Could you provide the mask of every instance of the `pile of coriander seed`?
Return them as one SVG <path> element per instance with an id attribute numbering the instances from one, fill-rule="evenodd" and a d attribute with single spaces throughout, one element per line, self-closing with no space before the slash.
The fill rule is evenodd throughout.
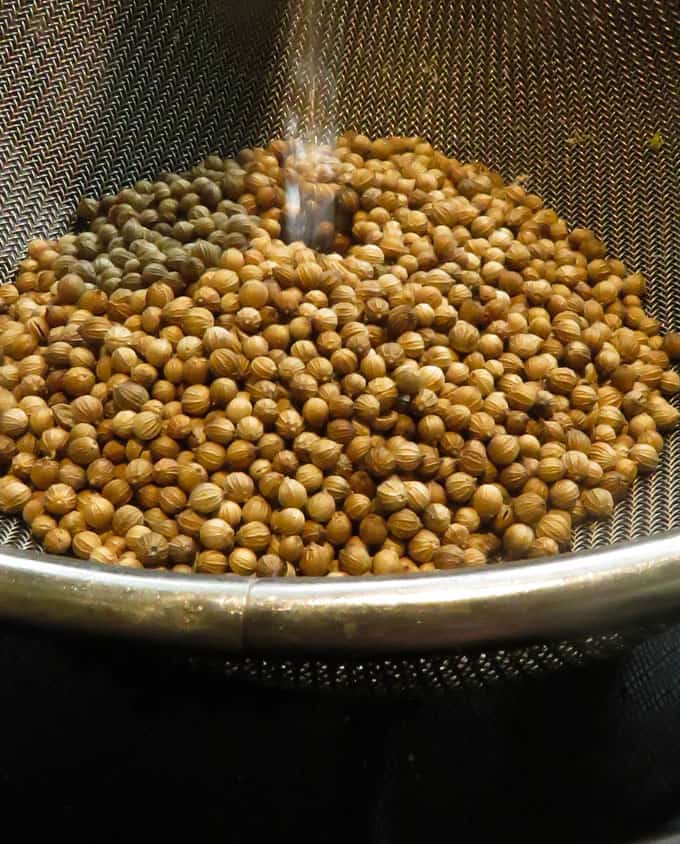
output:
<path id="1" fill-rule="evenodd" d="M 483 565 L 494 560 L 543 557 L 567 548 L 575 524 L 608 517 L 638 476 L 655 471 L 666 435 L 680 415 L 668 400 L 680 387 L 670 361 L 680 358 L 680 334 L 660 335 L 660 323 L 641 308 L 646 281 L 615 260 L 590 230 L 572 229 L 537 196 L 478 164 L 461 164 L 417 137 L 368 138 L 349 132 L 311 162 L 295 158 L 284 141 L 244 151 L 234 160 L 211 156 L 187 174 L 167 174 L 79 206 L 82 231 L 51 241 L 32 241 L 13 283 L 0 286 L 0 511 L 20 515 L 47 552 L 135 568 L 264 576 L 393 574 Z M 304 227 L 284 205 L 289 184 L 296 184 Z M 308 242 L 287 242 L 287 230 L 307 231 Z M 332 202 L 334 222 L 314 215 Z"/>

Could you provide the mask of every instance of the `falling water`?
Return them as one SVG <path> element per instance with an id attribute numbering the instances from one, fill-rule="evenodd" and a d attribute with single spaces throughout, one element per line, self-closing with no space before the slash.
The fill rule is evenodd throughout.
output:
<path id="1" fill-rule="evenodd" d="M 323 24 L 321 13 L 322 0 L 301 0 L 296 4 L 301 12 L 296 39 L 300 47 L 291 67 L 294 94 L 292 106 L 286 122 L 286 138 L 288 146 L 288 156 L 285 163 L 286 177 L 285 189 L 286 201 L 286 233 L 288 241 L 301 240 L 311 246 L 322 246 L 331 240 L 334 220 L 333 162 L 332 147 L 336 136 L 335 115 L 335 86 L 333 76 L 323 62 L 322 40 Z"/>

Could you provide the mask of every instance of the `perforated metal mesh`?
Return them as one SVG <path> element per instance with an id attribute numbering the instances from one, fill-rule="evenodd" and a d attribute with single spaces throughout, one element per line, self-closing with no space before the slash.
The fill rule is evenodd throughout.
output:
<path id="1" fill-rule="evenodd" d="M 320 35 L 323 109 L 340 129 L 356 128 L 367 134 L 418 133 L 462 160 L 479 159 L 500 169 L 509 178 L 520 176 L 573 224 L 592 226 L 616 255 L 649 277 L 648 307 L 668 329 L 680 329 L 677 291 L 680 255 L 680 6 L 673 0 L 341 0 L 252 0 L 248 4 L 223 0 L 111 0 L 106 5 L 85 0 L 0 0 L 0 279 L 8 279 L 30 236 L 60 234 L 72 223 L 77 197 L 118 188 L 140 177 L 187 166 L 214 150 L 224 153 L 282 134 L 291 117 L 299 116 L 304 93 L 297 60 L 314 33 Z M 639 482 L 609 522 L 578 530 L 573 547 L 586 548 L 666 530 L 680 524 L 677 501 L 680 439 L 675 437 L 665 450 L 661 467 L 652 480 Z M 30 535 L 14 520 L 0 519 L 0 542 L 30 548 Z M 665 139 L 660 150 L 651 149 L 647 140 L 657 132 Z"/>
<path id="2" fill-rule="evenodd" d="M 212 663 L 228 676 L 246 677 L 264 685 L 316 689 L 328 692 L 340 691 L 388 695 L 392 693 L 415 697 L 436 692 L 466 691 L 548 674 L 569 667 L 578 667 L 587 662 L 606 661 L 621 653 L 623 647 L 632 642 L 614 634 L 588 637 L 577 643 L 560 643 L 532 645 L 519 648 L 480 650 L 475 652 L 381 657 L 333 657 L 329 659 L 297 658 L 259 658 L 231 659 Z M 206 659 L 194 663 L 201 668 L 206 668 Z"/>

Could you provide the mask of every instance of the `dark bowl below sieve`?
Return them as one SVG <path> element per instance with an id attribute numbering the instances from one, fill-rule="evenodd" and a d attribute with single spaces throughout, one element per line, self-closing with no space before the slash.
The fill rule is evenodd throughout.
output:
<path id="1" fill-rule="evenodd" d="M 95 4 L 82 0 L 51 0 L 38 4 L 9 0 L 0 10 L 0 277 L 8 281 L 31 236 L 59 235 L 70 227 L 81 194 L 97 195 L 167 169 L 182 169 L 214 150 L 226 154 L 283 134 L 292 117 L 300 116 L 303 92 L 298 59 L 315 33 L 320 35 L 321 88 L 327 122 L 371 135 L 418 133 L 462 160 L 480 159 L 510 178 L 521 177 L 574 225 L 593 227 L 614 254 L 649 278 L 647 306 L 668 331 L 680 329 L 676 290 L 680 242 L 680 6 L 665 0 L 459 0 L 318 1 L 315 17 L 307 15 L 312 2 L 198 0 Z M 184 643 L 191 649 L 230 652 L 226 670 L 274 683 L 397 688 L 465 686 L 549 669 L 616 652 L 679 611 L 680 593 L 680 507 L 676 506 L 680 439 L 674 435 L 665 447 L 659 471 L 649 480 L 639 480 L 608 522 L 577 529 L 571 554 L 546 562 L 489 568 L 484 571 L 336 582 L 307 579 L 291 583 L 133 574 L 99 566 L 47 561 L 18 520 L 0 517 L 0 612 L 4 617 L 78 629 Z M 657 150 L 648 141 L 658 132 L 664 141 Z"/>

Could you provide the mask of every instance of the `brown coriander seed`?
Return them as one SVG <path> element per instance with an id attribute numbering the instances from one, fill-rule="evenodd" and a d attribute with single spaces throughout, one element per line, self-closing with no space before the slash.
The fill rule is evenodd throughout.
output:
<path id="1" fill-rule="evenodd" d="M 490 460 L 497 466 L 505 466 L 511 464 L 517 457 L 519 453 L 519 444 L 516 437 L 509 435 L 500 434 L 492 438 L 487 447 L 487 452 Z"/>
<path id="2" fill-rule="evenodd" d="M 254 551 L 246 547 L 237 547 L 229 555 L 228 560 L 229 566 L 232 572 L 245 576 L 251 575 L 255 573 L 257 565 L 257 556 Z"/>
<path id="3" fill-rule="evenodd" d="M 142 569 L 143 567 L 141 563 L 132 552 L 124 552 L 118 559 L 117 564 L 122 567 L 125 568 Z M 193 570 L 189 569 L 189 573 Z"/>
<path id="4" fill-rule="evenodd" d="M 55 528 L 48 531 L 43 538 L 42 543 L 44 548 L 48 553 L 61 555 L 67 553 L 71 546 L 71 535 L 65 530 L 61 528 Z"/>
<path id="5" fill-rule="evenodd" d="M 419 481 L 405 481 L 404 485 L 406 489 L 407 501 L 407 507 L 416 513 L 420 513 L 431 503 L 431 493 L 429 487 L 425 484 Z"/>
<path id="6" fill-rule="evenodd" d="M 87 529 L 87 525 L 84 518 L 80 512 L 76 510 L 74 510 L 61 517 L 58 521 L 58 526 L 63 529 L 67 530 L 72 536 L 76 533 Z"/>
<path id="7" fill-rule="evenodd" d="M 282 537 L 279 542 L 278 553 L 285 562 L 290 563 L 295 563 L 300 560 L 304 547 L 304 542 L 300 536 L 295 535 Z"/>
<path id="8" fill-rule="evenodd" d="M 147 484 L 136 491 L 136 498 L 140 506 L 144 509 L 158 508 L 160 500 L 160 489 L 152 484 Z"/>
<path id="9" fill-rule="evenodd" d="M 552 539 L 545 536 L 535 539 L 529 549 L 528 556 L 530 558 L 538 558 L 548 556 L 553 556 L 559 553 L 559 545 Z"/>
<path id="10" fill-rule="evenodd" d="M 516 523 L 507 528 L 503 535 L 503 547 L 506 554 L 512 559 L 520 559 L 528 555 L 531 548 L 535 540 L 534 531 L 528 525 L 520 523 Z"/>
<path id="11" fill-rule="evenodd" d="M 87 525 L 96 530 L 101 532 L 107 530 L 111 524 L 115 510 L 110 501 L 101 495 L 93 494 L 80 505 L 80 510 Z"/>
<path id="12" fill-rule="evenodd" d="M 462 548 L 454 544 L 447 544 L 441 546 L 435 550 L 432 557 L 432 561 L 437 569 L 450 569 L 462 567 L 464 564 L 464 552 Z"/>
<path id="13" fill-rule="evenodd" d="M 272 526 L 277 532 L 283 536 L 298 536 L 302 534 L 305 527 L 305 516 L 301 509 L 291 507 L 287 507 L 275 513 L 272 519 Z"/>
<path id="14" fill-rule="evenodd" d="M 264 428 L 262 422 L 255 416 L 250 415 L 244 417 L 239 420 L 236 426 L 236 436 L 248 442 L 256 442 L 260 440 L 264 432 Z"/>
<path id="15" fill-rule="evenodd" d="M 210 390 L 205 386 L 201 384 L 196 384 L 188 387 L 184 390 L 181 401 L 182 412 L 191 417 L 195 417 L 204 416 L 210 408 L 211 404 Z"/>
<path id="16" fill-rule="evenodd" d="M 199 536 L 201 544 L 205 549 L 212 550 L 229 551 L 233 548 L 234 542 L 234 530 L 228 523 L 221 519 L 216 518 L 206 520 L 202 525 L 199 532 Z"/>
<path id="17" fill-rule="evenodd" d="M 35 517 L 30 524 L 32 534 L 40 541 L 42 541 L 47 533 L 57 527 L 57 524 L 54 518 L 46 514 L 42 514 Z"/>
<path id="18" fill-rule="evenodd" d="M 162 421 L 159 415 L 151 411 L 143 411 L 135 415 L 133 422 L 132 429 L 134 436 L 143 441 L 155 439 L 161 433 L 162 427 Z"/>
<path id="19" fill-rule="evenodd" d="M 668 332 L 663 339 L 663 348 L 670 359 L 675 361 L 680 359 L 680 332 Z"/>
<path id="20" fill-rule="evenodd" d="M 336 507 L 334 497 L 327 492 L 321 491 L 309 497 L 306 506 L 307 513 L 310 519 L 323 524 L 329 521 L 329 520 L 335 512 Z"/>
<path id="21" fill-rule="evenodd" d="M 403 572 L 404 568 L 399 555 L 394 550 L 388 549 L 382 549 L 375 554 L 373 558 L 372 567 L 373 573 L 377 575 L 382 575 L 395 574 Z"/>
<path id="22" fill-rule="evenodd" d="M 227 476 L 223 483 L 223 489 L 226 499 L 242 505 L 254 494 L 255 489 L 255 485 L 252 479 L 248 475 L 243 472 L 230 472 Z M 276 484 L 277 491 L 280 484 Z M 269 473 L 269 475 L 274 475 L 274 473 Z"/>
<path id="23" fill-rule="evenodd" d="M 614 505 L 614 500 L 609 490 L 599 487 L 584 490 L 581 494 L 581 501 L 588 515 L 597 518 L 605 518 L 613 513 Z"/>
<path id="24" fill-rule="evenodd" d="M 331 560 L 325 547 L 317 543 L 312 542 L 304 548 L 300 556 L 299 565 L 301 571 L 308 576 L 324 576 L 329 573 Z"/>
<path id="25" fill-rule="evenodd" d="M 100 448 L 95 438 L 87 436 L 82 436 L 75 439 L 72 439 L 67 448 L 68 457 L 79 466 L 85 467 L 89 465 L 100 457 Z"/>
<path id="26" fill-rule="evenodd" d="M 353 538 L 339 552 L 338 559 L 341 570 L 349 574 L 358 575 L 365 574 L 371 570 L 372 563 L 372 559 L 368 550 L 361 540 Z"/>
<path id="27" fill-rule="evenodd" d="M 358 525 L 358 534 L 361 540 L 369 547 L 382 546 L 388 536 L 388 528 L 384 519 L 375 512 L 364 517 Z"/>
<path id="28" fill-rule="evenodd" d="M 412 538 L 420 529 L 422 525 L 421 521 L 415 512 L 409 509 L 404 508 L 391 514 L 388 520 L 388 528 L 391 535 L 398 539 L 402 539 L 407 540 Z"/>
<path id="29" fill-rule="evenodd" d="M 550 510 L 539 520 L 536 526 L 536 534 L 537 538 L 546 537 L 555 541 L 560 547 L 564 546 L 568 543 L 571 532 L 571 520 L 569 516 L 565 511 L 557 510 Z"/>
<path id="30" fill-rule="evenodd" d="M 118 564 L 118 555 L 114 550 L 104 545 L 100 545 L 91 552 L 90 557 L 91 561 L 107 564 Z"/>
<path id="31" fill-rule="evenodd" d="M 242 395 L 234 397 L 227 405 L 226 410 L 227 417 L 235 426 L 243 419 L 251 415 L 252 413 L 252 405 L 248 398 Z"/>
<path id="32" fill-rule="evenodd" d="M 228 566 L 228 561 L 226 556 L 222 552 L 214 550 L 206 550 L 197 554 L 195 559 L 194 568 L 196 572 L 207 574 L 224 574 Z"/>
<path id="33" fill-rule="evenodd" d="M 153 567 L 162 565 L 168 560 L 168 541 L 160 534 L 153 531 L 149 531 L 140 537 L 135 543 L 134 550 L 137 557 L 142 564 L 146 567 Z"/>
<path id="34" fill-rule="evenodd" d="M 337 547 L 344 545 L 350 538 L 353 532 L 352 522 L 344 512 L 340 511 L 333 514 L 330 520 L 326 523 L 325 528 L 326 537 L 328 542 Z"/>
<path id="35" fill-rule="evenodd" d="M 408 548 L 408 554 L 411 559 L 418 563 L 430 562 L 435 552 L 440 546 L 440 542 L 438 536 L 434 533 L 426 529 L 422 529 L 409 541 Z"/>
<path id="36" fill-rule="evenodd" d="M 130 461 L 127 465 L 125 472 L 125 479 L 132 487 L 137 488 L 141 487 L 148 483 L 152 480 L 153 472 L 153 463 L 145 458 L 138 457 Z"/>
<path id="37" fill-rule="evenodd" d="M 278 498 L 279 504 L 283 507 L 291 507 L 300 509 L 304 507 L 308 500 L 307 488 L 298 480 L 290 478 L 285 478 L 280 485 L 278 492 Z"/>
<path id="38" fill-rule="evenodd" d="M 35 518 L 44 514 L 43 500 L 44 496 L 42 492 L 32 493 L 30 498 L 23 507 L 21 511 L 21 515 L 25 522 L 30 526 Z"/>
<path id="39" fill-rule="evenodd" d="M 444 534 L 450 525 L 451 521 L 451 514 L 449 508 L 440 503 L 432 503 L 426 507 L 423 512 L 422 519 L 424 527 L 438 535 Z"/>
<path id="40" fill-rule="evenodd" d="M 152 479 L 155 484 L 159 486 L 168 486 L 173 485 L 178 481 L 180 468 L 176 460 L 171 458 L 162 458 L 152 465 Z"/>
<path id="41" fill-rule="evenodd" d="M 324 526 L 317 522 L 307 519 L 304 524 L 301 533 L 304 544 L 308 544 L 311 542 L 325 543 L 325 539 L 326 539 Z"/>
<path id="42" fill-rule="evenodd" d="M 455 522 L 466 528 L 468 532 L 473 533 L 477 532 L 480 528 L 481 522 L 480 516 L 476 509 L 469 507 L 461 507 L 455 513 Z"/>
<path id="43" fill-rule="evenodd" d="M 49 486 L 58 481 L 59 475 L 60 465 L 57 461 L 50 458 L 42 458 L 35 461 L 30 470 L 30 478 L 31 484 L 35 489 L 42 490 L 46 490 Z"/>
<path id="44" fill-rule="evenodd" d="M 358 493 L 351 493 L 345 501 L 344 506 L 344 511 L 352 521 L 359 521 L 371 512 L 372 504 L 371 500 L 368 496 Z"/>
<path id="45" fill-rule="evenodd" d="M 459 504 L 463 504 L 471 498 L 477 486 L 476 480 L 473 476 L 463 472 L 455 472 L 446 479 L 445 487 L 448 499 L 453 503 Z"/>
<path id="46" fill-rule="evenodd" d="M 176 518 L 176 523 L 180 532 L 196 539 L 198 538 L 201 525 L 205 522 L 205 518 L 194 511 L 187 508 L 180 513 Z"/>
<path id="47" fill-rule="evenodd" d="M 204 429 L 205 436 L 211 441 L 224 446 L 228 445 L 234 439 L 236 432 L 235 424 L 229 419 L 220 417 L 216 417 L 206 422 Z"/>
<path id="48" fill-rule="evenodd" d="M 479 549 L 471 547 L 463 550 L 463 565 L 467 567 L 475 567 L 485 565 L 487 562 L 487 555 Z"/>
<path id="49" fill-rule="evenodd" d="M 161 489 L 158 494 L 158 505 L 161 510 L 169 516 L 175 516 L 185 508 L 187 504 L 187 497 L 183 490 L 176 486 L 169 486 Z"/>
<path id="50" fill-rule="evenodd" d="M 475 491 L 472 497 L 472 505 L 482 519 L 487 519 L 492 518 L 497 515 L 500 510 L 503 503 L 503 497 L 501 492 L 498 487 L 492 484 L 484 484 Z"/>
<path id="51" fill-rule="evenodd" d="M 327 421 L 330 413 L 328 404 L 323 399 L 315 397 L 310 397 L 305 403 L 302 410 L 303 417 L 306 423 L 315 429 L 321 428 Z"/>
<path id="52" fill-rule="evenodd" d="M 116 509 L 112 518 L 112 528 L 115 533 L 121 536 L 125 536 L 132 527 L 144 524 L 144 515 L 142 511 L 136 507 L 131 505 L 124 505 Z"/>
<path id="53" fill-rule="evenodd" d="M 185 492 L 189 494 L 200 484 L 208 481 L 208 474 L 206 469 L 198 463 L 193 461 L 183 463 L 177 467 L 177 485 Z M 153 476 L 153 466 L 151 471 Z"/>
<path id="54" fill-rule="evenodd" d="M 20 437 L 27 431 L 29 423 L 29 417 L 20 407 L 14 407 L 0 412 L 0 433 L 16 439 Z"/>
<path id="55" fill-rule="evenodd" d="M 3 512 L 10 513 L 20 512 L 24 506 L 30 499 L 32 494 L 30 487 L 23 483 L 13 476 L 6 476 L 0 480 L 0 508 Z"/>
<path id="56" fill-rule="evenodd" d="M 75 555 L 82 559 L 90 559 L 92 552 L 102 544 L 99 534 L 92 531 L 83 531 L 73 535 L 72 546 Z"/>
<path id="57" fill-rule="evenodd" d="M 49 486 L 45 493 L 44 504 L 45 508 L 50 514 L 62 516 L 75 509 L 77 502 L 77 496 L 75 490 L 71 487 L 62 483 L 57 483 Z M 0 487 L 0 495 L 2 494 Z"/>
<path id="58" fill-rule="evenodd" d="M 104 413 L 104 409 L 101 401 L 92 395 L 84 395 L 75 399 L 71 404 L 72 417 L 75 424 L 83 422 L 94 424 L 98 423 L 102 418 Z"/>
<path id="59" fill-rule="evenodd" d="M 219 486 L 205 481 L 194 486 L 189 495 L 189 507 L 201 515 L 209 515 L 216 512 L 223 500 L 224 496 L 223 490 Z"/>
<path id="60" fill-rule="evenodd" d="M 403 508 L 408 504 L 408 496 L 406 487 L 398 476 L 392 476 L 384 481 L 377 487 L 376 494 L 376 500 L 382 512 L 390 513 Z"/>
<path id="61" fill-rule="evenodd" d="M 241 546 L 250 550 L 263 552 L 267 547 L 271 538 L 271 533 L 269 527 L 262 522 L 254 521 L 242 525 L 236 534 L 236 543 Z"/>
<path id="62" fill-rule="evenodd" d="M 86 470 L 86 477 L 89 485 L 97 489 L 101 489 L 114 479 L 115 475 L 115 467 L 110 461 L 104 458 L 99 458 L 89 465 Z"/>
<path id="63" fill-rule="evenodd" d="M 286 566 L 283 560 L 278 555 L 272 554 L 266 554 L 258 558 L 255 572 L 258 577 L 277 577 L 284 576 L 286 571 Z"/>
<path id="64" fill-rule="evenodd" d="M 174 565 L 192 565 L 197 553 L 197 547 L 195 542 L 192 538 L 182 534 L 180 534 L 168 541 L 168 561 Z"/>
<path id="65" fill-rule="evenodd" d="M 272 507 L 264 497 L 256 495 L 248 499 L 243 505 L 241 509 L 241 517 L 243 522 L 259 521 L 266 522 L 270 521 L 272 513 Z"/>
<path id="66" fill-rule="evenodd" d="M 550 503 L 554 508 L 562 510 L 571 510 L 579 499 L 580 494 L 580 489 L 576 483 L 568 479 L 562 479 L 553 484 L 550 490 L 549 497 Z"/>

